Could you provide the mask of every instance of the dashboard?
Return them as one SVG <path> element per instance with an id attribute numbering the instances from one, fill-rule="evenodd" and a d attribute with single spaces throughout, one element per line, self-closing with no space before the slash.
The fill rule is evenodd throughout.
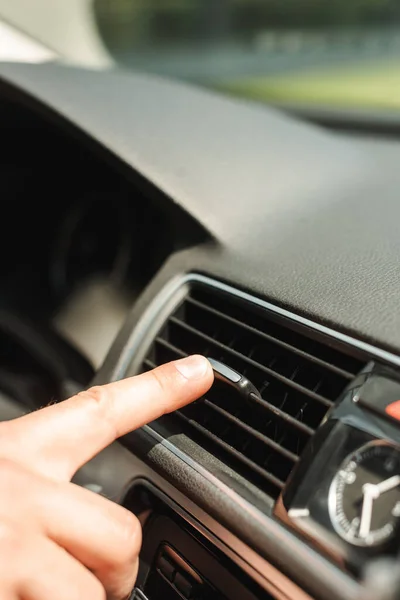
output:
<path id="1" fill-rule="evenodd" d="M 162 79 L 115 71 L 92 72 L 54 64 L 34 65 L 1 64 L 0 69 L 0 125 L 4 133 L 0 167 L 4 194 L 3 220 L 8 226 L 2 240 L 3 311 L 19 311 L 19 326 L 4 332 L 8 358 L 6 378 L 0 371 L 0 391 L 16 398 L 15 385 L 4 386 L 18 361 L 26 376 L 39 373 L 26 358 L 28 337 L 35 348 L 56 347 L 70 373 L 58 375 L 63 384 L 72 377 L 78 387 L 120 379 L 191 352 L 202 352 L 252 384 L 252 396 L 235 389 L 235 374 L 187 411 L 147 426 L 107 448 L 77 474 L 76 482 L 125 505 L 142 519 L 144 538 L 136 598 L 258 598 L 383 599 L 388 589 L 398 593 L 397 566 L 400 536 L 400 314 L 398 309 L 400 249 L 399 143 L 330 131 L 279 112 Z M 118 299 L 119 315 L 100 355 L 93 356 L 87 341 L 88 303 L 74 320 L 89 282 L 101 280 Z M 39 392 L 66 397 L 65 385 L 53 390 L 48 361 Z M 107 319 L 103 308 L 92 317 L 92 332 L 106 329 Z M 21 342 L 21 320 L 29 317 L 30 329 Z M 376 567 L 387 571 L 384 583 L 373 574 Z M 101 295 L 97 286 L 91 297 L 98 305 Z"/>

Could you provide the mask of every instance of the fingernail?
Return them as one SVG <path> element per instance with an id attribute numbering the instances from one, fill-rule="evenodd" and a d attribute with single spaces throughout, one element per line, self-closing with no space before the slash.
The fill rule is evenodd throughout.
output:
<path id="1" fill-rule="evenodd" d="M 209 365 L 208 361 L 204 356 L 198 355 L 193 355 L 175 362 L 176 369 L 178 370 L 181 375 L 187 379 L 199 379 L 203 377 L 206 373 L 208 369 Z"/>

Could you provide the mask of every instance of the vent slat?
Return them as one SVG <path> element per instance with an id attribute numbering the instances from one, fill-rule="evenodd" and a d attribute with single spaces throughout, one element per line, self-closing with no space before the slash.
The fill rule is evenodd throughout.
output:
<path id="1" fill-rule="evenodd" d="M 254 397 L 252 401 L 259 404 L 266 410 L 276 416 L 282 419 L 290 426 L 300 431 L 306 435 L 309 436 L 313 435 L 314 430 L 308 426 L 272 404 L 263 398 L 258 398 Z M 177 357 L 185 357 L 187 355 L 175 346 L 163 339 L 164 338 L 156 337 L 156 343 L 161 345 L 173 352 L 176 353 Z"/>
<path id="2" fill-rule="evenodd" d="M 225 417 L 229 421 L 247 433 L 251 436 L 256 438 L 270 448 L 283 456 L 289 460 L 295 465 L 298 461 L 298 456 L 286 449 L 248 425 L 222 408 L 206 399 L 203 402 L 212 409 Z"/>
<path id="3" fill-rule="evenodd" d="M 183 352 L 182 350 L 178 348 L 174 345 L 159 336 L 157 336 L 155 340 L 156 343 L 161 345 L 177 355 L 177 358 L 183 358 L 189 355 L 188 354 L 188 353 Z"/>
<path id="4" fill-rule="evenodd" d="M 198 431 L 211 440 L 214 444 L 219 446 L 229 453 L 233 454 L 235 458 L 242 463 L 248 468 L 255 472 L 269 483 L 275 486 L 280 490 L 282 490 L 285 483 L 249 459 L 243 454 L 238 451 L 201 425 L 195 421 L 192 420 L 180 411 L 176 411 L 179 417 L 188 423 Z"/>
<path id="5" fill-rule="evenodd" d="M 200 337 L 204 340 L 224 351 L 229 353 L 255 368 L 259 369 L 269 376 L 288 386 L 320 403 L 328 408 L 332 406 L 333 402 L 313 391 L 308 389 L 292 380 L 248 357 L 228 346 L 216 340 L 204 333 L 187 324 L 177 317 L 172 316 L 169 320 L 173 323 Z"/>
<path id="6" fill-rule="evenodd" d="M 322 359 L 355 375 L 358 373 L 368 359 L 365 355 L 361 358 L 358 352 L 358 357 L 354 357 L 354 349 L 337 342 L 332 338 L 319 334 L 315 330 L 304 328 L 301 334 L 298 324 L 293 326 L 288 320 L 276 314 L 271 315 L 268 310 L 253 306 L 250 302 L 222 293 L 216 293 L 205 287 L 197 287 L 191 289 L 186 299 L 186 305 L 190 305 L 188 300 L 194 298 L 239 320 L 251 325 L 260 331 L 265 332 Z"/>
<path id="7" fill-rule="evenodd" d="M 151 370 L 160 365 L 158 365 L 152 361 L 150 359 L 146 358 L 143 363 L 143 364 L 145 368 L 144 370 Z"/>
<path id="8" fill-rule="evenodd" d="M 210 313 L 239 327 L 250 333 L 255 335 L 265 340 L 283 348 L 297 355 L 303 359 L 308 360 L 323 368 L 339 375 L 347 380 L 351 380 L 354 378 L 354 374 L 321 359 L 275 337 L 264 332 L 259 331 L 253 327 L 232 317 L 193 298 L 188 297 L 187 302 L 197 307 L 206 312 Z"/>
<path id="9" fill-rule="evenodd" d="M 254 396 L 252 399 L 253 402 L 258 404 L 266 410 L 270 412 L 276 416 L 280 418 L 287 424 L 295 429 L 296 429 L 308 436 L 312 436 L 315 432 L 315 430 L 290 415 L 282 410 L 266 401 L 265 399 Z"/>
<path id="10" fill-rule="evenodd" d="M 347 385 L 367 362 L 349 348 L 298 325 L 293 328 L 290 321 L 253 307 L 251 303 L 207 287 L 199 285 L 190 289 L 186 296 L 166 320 L 154 339 L 143 362 L 143 370 L 148 370 L 169 361 L 197 353 L 219 360 L 248 378 L 258 389 L 261 396 L 252 395 L 246 398 L 227 385 L 217 381 L 202 399 L 181 409 L 167 418 L 172 424 L 243 477 L 273 498 L 277 498 L 311 438 Z"/>

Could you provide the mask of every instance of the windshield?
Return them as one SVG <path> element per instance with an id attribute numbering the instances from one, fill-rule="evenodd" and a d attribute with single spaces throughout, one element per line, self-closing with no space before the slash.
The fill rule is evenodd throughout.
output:
<path id="1" fill-rule="evenodd" d="M 338 110 L 400 110 L 400 0 L 36 0 L 32 3 L 25 0 L 0 0 L 0 26 L 12 25 L 66 60 L 86 66 L 108 66 L 118 63 L 128 68 L 186 80 L 261 102 L 296 107 L 320 107 Z M 8 60 L 10 43 L 7 42 L 6 54 L 0 52 L 0 59 Z M 20 49 L 21 43 L 19 38 L 14 40 Z"/>
<path id="2" fill-rule="evenodd" d="M 234 94 L 269 103 L 358 108 L 400 108 L 400 2 L 395 0 L 95 0 L 95 12 L 98 29 L 107 48 L 117 61 L 128 67 L 193 81 Z"/>

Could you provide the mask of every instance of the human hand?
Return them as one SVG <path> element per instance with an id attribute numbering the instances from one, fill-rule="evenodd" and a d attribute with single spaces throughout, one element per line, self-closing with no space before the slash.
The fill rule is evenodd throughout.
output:
<path id="1" fill-rule="evenodd" d="M 195 356 L 165 365 L 143 375 L 90 389 L 70 399 L 0 425 L 0 600 L 121 600 L 128 597 L 136 579 L 141 541 L 140 525 L 135 516 L 121 506 L 71 483 L 71 478 L 80 467 L 117 438 L 200 397 L 213 383 L 212 367 L 204 357 Z"/>

